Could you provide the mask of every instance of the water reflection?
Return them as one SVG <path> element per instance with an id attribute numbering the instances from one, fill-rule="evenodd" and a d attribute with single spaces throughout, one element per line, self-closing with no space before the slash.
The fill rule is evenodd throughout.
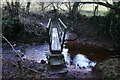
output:
<path id="1" fill-rule="evenodd" d="M 78 43 L 75 41 L 69 41 L 68 44 L 67 42 L 65 47 L 69 49 L 69 53 L 71 54 L 71 58 L 74 58 L 75 56 L 75 55 L 79 54 L 79 53 L 84 55 L 88 57 L 86 58 L 88 58 L 93 61 L 98 62 L 100 62 L 111 56 L 118 55 L 119 55 L 120 51 L 114 50 L 113 51 L 103 48 L 105 47 L 94 46 L 89 44 L 85 45 L 85 44 Z"/>
<path id="2" fill-rule="evenodd" d="M 50 53 L 49 49 L 49 45 L 45 43 L 45 44 L 42 45 L 32 46 L 26 49 L 26 53 L 24 57 L 25 58 L 30 60 L 34 60 L 40 63 L 42 59 L 43 60 L 47 61 L 46 54 L 49 54 Z"/>
<path id="3" fill-rule="evenodd" d="M 72 60 L 71 57 L 70 53 L 67 52 L 70 51 L 66 48 L 64 48 L 62 54 L 64 55 L 66 64 L 70 66 L 72 65 L 73 66 L 77 69 L 78 68 L 82 69 L 86 69 L 87 71 L 91 71 L 92 70 L 92 66 L 93 68 L 96 64 L 96 63 L 88 59 L 85 55 L 81 54 L 77 54 L 73 56 L 75 56 Z"/>
<path id="4" fill-rule="evenodd" d="M 66 64 L 70 65 L 70 59 L 71 61 L 70 54 L 68 53 L 68 49 L 67 48 L 63 48 L 63 52 L 62 53 L 64 56 Z"/>
<path id="5" fill-rule="evenodd" d="M 91 68 L 93 65 L 94 67 L 96 63 L 90 60 L 83 54 L 77 54 L 79 53 L 74 54 L 74 55 L 73 57 L 73 53 L 69 53 L 69 49 L 67 48 L 63 48 L 63 52 L 62 53 L 64 56 L 66 64 L 70 67 L 70 66 L 74 66 L 77 70 L 77 68 L 84 69 L 82 68 L 91 70 Z M 30 60 L 34 60 L 40 63 L 42 59 L 43 60 L 46 60 L 47 61 L 46 57 L 47 56 L 45 55 L 50 53 L 49 49 L 49 45 L 47 44 L 42 44 L 44 45 L 40 45 L 32 46 L 26 49 L 26 53 L 24 57 L 25 58 Z"/>

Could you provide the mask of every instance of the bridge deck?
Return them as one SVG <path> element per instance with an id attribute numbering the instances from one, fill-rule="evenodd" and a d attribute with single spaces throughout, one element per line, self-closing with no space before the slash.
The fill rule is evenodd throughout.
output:
<path id="1" fill-rule="evenodd" d="M 61 50 L 61 44 L 59 40 L 57 28 L 52 28 L 52 37 L 51 50 L 53 52 L 60 52 Z"/>

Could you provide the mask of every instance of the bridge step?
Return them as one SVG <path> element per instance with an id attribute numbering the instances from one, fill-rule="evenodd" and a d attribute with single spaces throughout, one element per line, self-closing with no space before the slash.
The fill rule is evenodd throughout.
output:
<path id="1" fill-rule="evenodd" d="M 48 58 L 48 63 L 49 61 L 50 66 L 64 66 L 65 64 L 64 58 L 63 54 L 49 54 L 47 58 Z"/>
<path id="2" fill-rule="evenodd" d="M 51 58 L 55 58 L 60 59 L 64 58 L 64 55 L 62 54 L 49 54 L 50 59 Z"/>
<path id="3" fill-rule="evenodd" d="M 50 59 L 51 64 L 50 62 L 51 67 L 52 66 L 55 66 L 64 65 L 64 61 L 61 59 Z"/>

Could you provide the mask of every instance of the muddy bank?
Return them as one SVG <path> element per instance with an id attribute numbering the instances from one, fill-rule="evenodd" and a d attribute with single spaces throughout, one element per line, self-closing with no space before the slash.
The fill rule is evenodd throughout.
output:
<path id="1" fill-rule="evenodd" d="M 23 70 L 23 76 L 24 74 L 23 78 L 28 79 L 26 80 L 38 78 L 40 79 L 43 74 L 46 74 L 42 72 L 46 71 L 45 70 L 45 64 L 38 64 L 37 62 L 30 60 L 32 61 L 26 60 L 24 60 L 23 65 L 23 67 L 25 67 Z M 17 64 L 17 60 L 15 59 L 10 60 L 12 59 L 3 59 L 3 63 L 2 61 L 3 65 L 2 72 L 2 76 L 3 80 L 10 79 L 18 79 L 19 77 L 19 71 L 18 66 L 15 66 L 14 64 L 18 65 Z M 32 70 L 27 69 L 27 68 L 31 68 Z M 36 71 L 36 72 L 33 70 L 38 70 L 39 72 Z"/>
<path id="2" fill-rule="evenodd" d="M 62 75 L 58 74 L 53 75 L 51 71 L 50 73 L 50 68 L 48 66 L 47 62 L 44 60 L 43 59 L 38 62 L 34 59 L 33 60 L 29 59 L 30 58 L 25 59 L 25 54 L 27 57 L 26 53 L 26 49 L 31 48 L 29 47 L 37 46 L 37 44 L 34 44 L 36 43 L 29 45 L 31 44 L 24 44 L 23 46 L 23 43 L 19 44 L 21 43 L 17 44 L 15 45 L 17 46 L 14 46 L 17 52 L 24 53 L 24 56 L 22 57 L 24 61 L 22 62 L 23 64 L 23 77 L 25 80 L 36 79 L 44 79 L 53 78 L 57 78 Z M 15 53 L 11 48 L 12 47 L 8 47 L 10 46 L 6 44 L 6 45 L 4 44 L 3 48 L 3 52 L 2 65 L 3 63 L 2 67 L 3 65 L 2 70 L 2 78 L 3 80 L 10 79 L 15 79 L 17 80 L 19 77 L 19 71 L 17 63 L 18 59 L 19 60 L 17 55 Z M 30 55 L 32 59 L 35 56 Z M 43 55 L 42 53 L 41 57 Z M 39 57 L 41 56 L 37 56 Z M 42 58 L 38 58 L 40 59 Z"/>
<path id="3" fill-rule="evenodd" d="M 119 58 L 111 58 L 101 62 L 102 63 L 98 63 L 95 67 L 98 71 L 99 69 L 99 72 L 102 72 L 102 78 L 116 79 L 120 79 L 120 55 Z"/>
<path id="4" fill-rule="evenodd" d="M 73 22 L 72 20 L 70 21 L 66 19 L 66 23 L 69 29 L 70 33 L 74 33 L 70 35 L 72 36 L 71 37 L 75 38 L 71 40 L 75 40 L 74 39 L 80 43 L 86 44 L 90 44 L 94 46 L 99 46 L 110 49 L 112 48 L 113 49 L 119 49 L 120 51 L 119 42 L 116 42 L 115 44 L 115 39 L 114 41 L 110 34 L 106 29 L 104 29 L 102 30 L 106 32 L 102 32 L 100 25 L 99 27 L 100 23 L 96 24 L 93 22 L 90 21 L 92 20 L 88 17 L 84 16 L 81 15 L 80 21 L 79 19 L 77 22 L 77 20 Z M 73 37 L 76 36 L 76 38 Z M 119 39 L 119 36 L 118 37 Z"/>
<path id="5" fill-rule="evenodd" d="M 50 72 L 50 69 L 48 65 L 46 64 L 37 63 L 37 62 L 30 60 L 24 60 L 23 64 L 24 65 L 22 66 L 27 68 L 23 69 L 24 73 L 23 74 L 24 76 L 23 77 L 25 80 L 38 79 L 44 80 L 49 79 L 53 79 L 51 80 L 56 79 L 74 79 L 89 78 L 94 79 L 94 78 L 98 79 L 101 78 L 96 76 L 98 75 L 91 72 L 87 72 L 79 69 L 69 68 L 67 73 L 66 75 L 62 74 L 55 74 L 52 72 Z M 18 67 L 17 68 L 14 64 L 18 64 L 17 63 L 17 62 L 13 60 L 7 59 L 3 59 L 3 66 L 5 66 L 1 69 L 3 69 L 2 74 L 3 74 L 2 76 L 3 80 L 10 79 L 18 79 L 19 76 Z M 15 63 L 13 64 L 11 63 Z"/>

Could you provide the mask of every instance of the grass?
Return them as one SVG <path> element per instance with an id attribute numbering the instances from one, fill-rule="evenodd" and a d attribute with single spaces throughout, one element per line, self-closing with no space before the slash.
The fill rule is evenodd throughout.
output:
<path id="1" fill-rule="evenodd" d="M 109 59 L 100 63 L 99 63 L 95 66 L 97 69 L 102 71 L 103 73 L 103 78 L 105 78 L 112 79 L 112 78 L 116 79 L 120 79 L 119 74 L 120 76 L 119 63 L 120 59 L 118 58 L 112 58 L 110 59 Z"/>
<path id="2" fill-rule="evenodd" d="M 79 14 L 85 15 L 89 17 L 93 16 L 94 14 L 94 12 L 90 10 L 89 11 L 87 10 L 83 10 L 79 12 L 81 13 Z M 105 16 L 106 15 L 108 11 L 100 11 L 99 10 L 98 15 L 102 16 Z"/>

